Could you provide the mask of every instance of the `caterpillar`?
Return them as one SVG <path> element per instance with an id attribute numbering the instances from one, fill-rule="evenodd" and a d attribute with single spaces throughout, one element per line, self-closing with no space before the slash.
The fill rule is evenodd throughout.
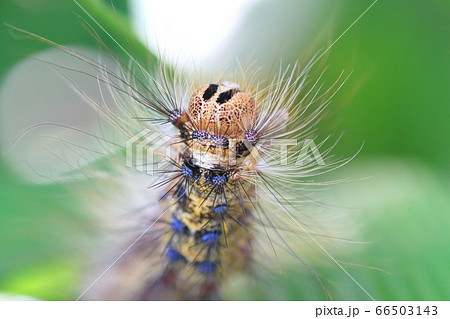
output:
<path id="1" fill-rule="evenodd" d="M 159 159 L 146 157 L 142 163 L 130 161 L 131 165 L 153 175 L 144 179 L 151 181 L 152 197 L 143 207 L 129 213 L 133 237 L 110 266 L 83 291 L 79 298 L 129 300 L 211 300 L 222 299 L 222 287 L 230 278 L 253 273 L 258 261 L 258 242 L 263 239 L 276 258 L 280 250 L 294 258 L 313 273 L 321 287 L 326 290 L 319 275 L 298 255 L 285 236 L 294 226 L 298 233 L 320 249 L 343 269 L 317 240 L 322 234 L 304 221 L 306 217 L 298 215 L 298 211 L 311 201 L 306 188 L 315 183 L 309 179 L 344 165 L 352 159 L 332 160 L 333 144 L 325 149 L 326 140 L 315 145 L 312 132 L 320 119 L 323 112 L 346 79 L 343 72 L 331 87 L 323 90 L 319 79 L 309 82 L 308 72 L 323 54 L 300 66 L 282 67 L 271 81 L 259 80 L 256 75 L 243 74 L 222 76 L 199 76 L 195 78 L 162 63 L 150 71 L 130 55 L 130 64 L 122 63 L 114 56 L 118 66 L 116 71 L 80 53 L 43 39 L 92 67 L 96 72 L 94 76 L 113 97 L 114 105 L 94 101 L 64 74 L 76 91 L 121 133 L 129 147 L 120 147 L 115 156 L 142 157 L 136 145 L 152 148 Z M 135 175 L 115 166 L 114 178 Z M 111 278 L 106 284 L 97 285 L 103 275 Z M 295 146 L 290 155 L 287 151 L 287 145 Z"/>

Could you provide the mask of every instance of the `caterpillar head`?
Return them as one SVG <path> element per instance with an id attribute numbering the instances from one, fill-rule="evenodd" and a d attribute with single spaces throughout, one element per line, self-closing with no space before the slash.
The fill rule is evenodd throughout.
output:
<path id="1" fill-rule="evenodd" d="M 180 136 L 185 139 L 187 147 L 185 154 L 196 166 L 206 169 L 212 169 L 227 170 L 240 164 L 249 153 L 249 148 L 257 143 L 259 134 L 252 128 L 257 119 L 256 101 L 251 94 L 240 89 L 239 86 L 227 83 L 205 85 L 195 90 L 190 99 L 186 112 L 174 112 L 170 120 L 180 131 Z"/>
<path id="2" fill-rule="evenodd" d="M 226 84 L 211 84 L 203 86 L 196 90 L 191 98 L 189 105 L 188 112 L 189 117 L 197 131 L 209 133 L 211 136 L 224 137 L 230 139 L 241 139 L 245 138 L 245 131 L 256 119 L 256 104 L 254 98 L 248 93 L 239 89 L 239 87 Z"/>

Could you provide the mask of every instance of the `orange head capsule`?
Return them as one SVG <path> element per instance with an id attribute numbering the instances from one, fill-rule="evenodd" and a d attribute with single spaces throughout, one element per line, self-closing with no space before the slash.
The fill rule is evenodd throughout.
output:
<path id="1" fill-rule="evenodd" d="M 210 84 L 209 86 L 203 86 L 196 90 L 190 100 L 188 111 L 189 117 L 195 129 L 216 136 L 222 136 L 231 139 L 243 139 L 245 136 L 245 129 L 256 120 L 256 106 L 255 101 L 249 93 L 242 91 L 238 88 L 231 88 L 227 85 Z"/>

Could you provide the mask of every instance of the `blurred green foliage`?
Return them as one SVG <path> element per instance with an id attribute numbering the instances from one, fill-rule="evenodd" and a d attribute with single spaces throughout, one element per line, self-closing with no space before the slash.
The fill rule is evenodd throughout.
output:
<path id="1" fill-rule="evenodd" d="M 4 162 L 0 162 L 0 292 L 22 294 L 37 298 L 52 300 L 74 299 L 79 291 L 77 284 L 80 278 L 82 251 L 88 248 L 92 229 L 87 219 L 79 213 L 80 208 L 64 187 L 60 185 L 29 185 L 13 174 Z M 70 0 L 55 1 L 45 0 L 7 0 L 0 2 L 0 38 L 2 42 L 2 58 L 0 64 L 0 78 L 3 78 L 14 65 L 33 53 L 50 48 L 48 44 L 14 30 L 9 25 L 31 32 L 62 45 L 80 45 L 100 48 L 99 43 L 91 33 L 94 29 L 108 48 L 117 48 L 110 38 L 101 33 L 98 27 Z M 142 61 L 152 61 L 153 57 L 132 33 L 125 14 L 127 7 L 125 1 L 108 2 L 80 0 L 80 2 L 101 25 L 107 29 L 110 34 L 127 46 L 128 50 Z M 122 51 L 116 50 L 116 55 L 124 57 Z"/>
<path id="2" fill-rule="evenodd" d="M 334 131 L 347 131 L 335 152 L 343 156 L 353 154 L 364 140 L 365 145 L 361 153 L 351 164 L 331 177 L 374 178 L 337 187 L 329 195 L 331 202 L 361 209 L 354 217 L 361 225 L 361 237 L 372 243 L 363 245 L 350 255 L 344 252 L 338 257 L 349 263 L 343 264 L 377 300 L 448 300 L 450 296 L 450 252 L 448 248 L 450 217 L 449 184 L 450 120 L 450 64 L 448 59 L 450 52 L 450 4 L 446 1 L 382 0 L 327 53 L 326 65 L 330 66 L 324 80 L 332 82 L 343 68 L 354 72 L 334 101 L 329 115 L 318 130 L 324 135 Z M 77 204 L 60 185 L 28 185 L 13 174 L 4 162 L 0 161 L 0 291 L 28 295 L 37 298 L 55 300 L 76 298 L 76 285 L 80 279 L 80 251 L 89 239 L 89 222 L 77 212 Z M 0 21 L 35 33 L 61 44 L 77 44 L 98 47 L 98 43 L 92 36 L 80 16 L 92 23 L 71 0 L 5 0 L 0 3 Z M 141 61 L 155 61 L 135 36 L 128 23 L 126 1 L 115 1 L 114 10 L 110 1 L 80 0 L 81 4 L 122 44 Z M 257 286 L 236 288 L 231 298 L 252 299 L 322 299 L 324 295 L 310 277 L 304 278 L 289 272 L 279 278 L 280 287 L 268 292 Z M 264 24 L 273 30 L 268 36 L 279 36 L 276 29 L 284 26 L 266 22 L 283 16 L 273 8 L 287 8 L 294 18 L 300 7 L 296 1 L 264 1 L 257 4 L 239 29 L 246 39 L 235 55 L 245 60 L 246 45 L 255 46 Z M 49 46 L 1 25 L 2 58 L 0 62 L 0 80 L 20 60 Z M 326 18 L 333 17 L 331 40 L 335 39 L 372 1 L 345 1 L 321 0 L 316 3 L 322 9 L 314 26 L 329 25 Z M 318 272 L 332 284 L 332 296 L 337 299 L 367 299 L 366 295 L 337 268 L 318 265 Z M 314 41 L 314 35 L 300 43 L 295 41 L 302 30 L 298 28 L 285 35 L 289 43 L 281 55 L 288 63 L 301 58 L 307 41 Z M 94 25 L 95 29 L 109 48 L 123 56 L 123 52 Z M 378 268 L 383 271 L 353 266 L 355 264 Z M 263 62 L 274 58 L 262 55 L 257 57 Z M 81 240 L 82 244 L 74 246 L 75 239 Z"/>
<path id="3" fill-rule="evenodd" d="M 118 56 L 123 58 L 124 54 L 108 36 L 104 34 L 96 24 L 71 0 L 52 1 L 48 0 L 5 0 L 0 3 L 0 17 L 2 24 L 0 31 L 0 36 L 3 42 L 1 46 L 8 49 L 2 52 L 2 62 L 0 66 L 0 78 L 4 75 L 14 64 L 35 52 L 49 48 L 49 44 L 38 41 L 34 38 L 15 31 L 6 25 L 10 25 L 33 33 L 62 45 L 81 45 L 99 48 L 99 42 L 94 38 L 94 33 L 105 43 L 106 47 L 111 48 Z M 80 0 L 79 2 L 89 13 L 95 19 L 120 43 L 127 47 L 128 52 L 142 62 L 154 61 L 152 56 L 137 38 L 131 29 L 126 14 L 127 10 L 126 1 L 105 2 L 100 0 Z"/>

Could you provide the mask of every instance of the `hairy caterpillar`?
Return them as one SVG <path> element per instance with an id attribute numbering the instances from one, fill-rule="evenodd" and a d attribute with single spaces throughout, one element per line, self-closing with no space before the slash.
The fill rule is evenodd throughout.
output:
<path id="1" fill-rule="evenodd" d="M 305 141 L 327 103 L 341 83 L 337 82 L 337 87 L 322 92 L 318 80 L 307 91 L 304 86 L 309 66 L 302 66 L 300 70 L 282 70 L 272 82 L 265 85 L 243 81 L 241 76 L 237 76 L 237 85 L 226 82 L 229 78 L 211 81 L 186 79 L 163 66 L 151 73 L 137 63 L 134 67 L 123 67 L 122 74 L 110 70 L 97 62 L 72 52 L 77 57 L 91 64 L 100 73 L 96 76 L 111 89 L 119 110 L 115 111 L 91 101 L 98 110 L 124 133 L 127 139 L 132 138 L 146 128 L 156 132 L 160 125 L 168 126 L 172 124 L 178 135 L 172 143 L 176 155 L 164 159 L 167 165 L 154 175 L 164 177 L 153 184 L 161 190 L 160 213 L 150 219 L 152 227 L 151 232 L 144 232 L 129 253 L 144 257 L 150 252 L 162 257 L 155 271 L 144 270 L 148 278 L 144 278 L 134 292 L 121 296 L 112 288 L 116 297 L 127 299 L 212 299 L 221 298 L 217 288 L 228 272 L 250 271 L 255 228 L 259 228 L 263 232 L 274 232 L 279 246 L 301 260 L 278 232 L 286 221 L 273 222 L 272 215 L 285 215 L 298 225 L 301 231 L 313 238 L 309 230 L 301 229 L 304 225 L 293 215 L 295 204 L 303 205 L 304 200 L 287 200 L 288 193 L 301 197 L 303 185 L 298 179 L 340 166 L 343 162 L 328 163 L 325 168 L 312 161 L 300 167 L 294 162 L 302 162 L 300 150 L 284 159 L 273 158 L 281 147 L 264 143 L 268 139 L 287 143 L 283 138 Z M 125 255 L 118 263 L 117 267 L 126 267 L 127 259 Z M 276 211 L 267 216 L 267 209 Z M 143 76 L 148 82 L 141 82 Z M 273 239 L 268 235 L 270 245 Z"/>

